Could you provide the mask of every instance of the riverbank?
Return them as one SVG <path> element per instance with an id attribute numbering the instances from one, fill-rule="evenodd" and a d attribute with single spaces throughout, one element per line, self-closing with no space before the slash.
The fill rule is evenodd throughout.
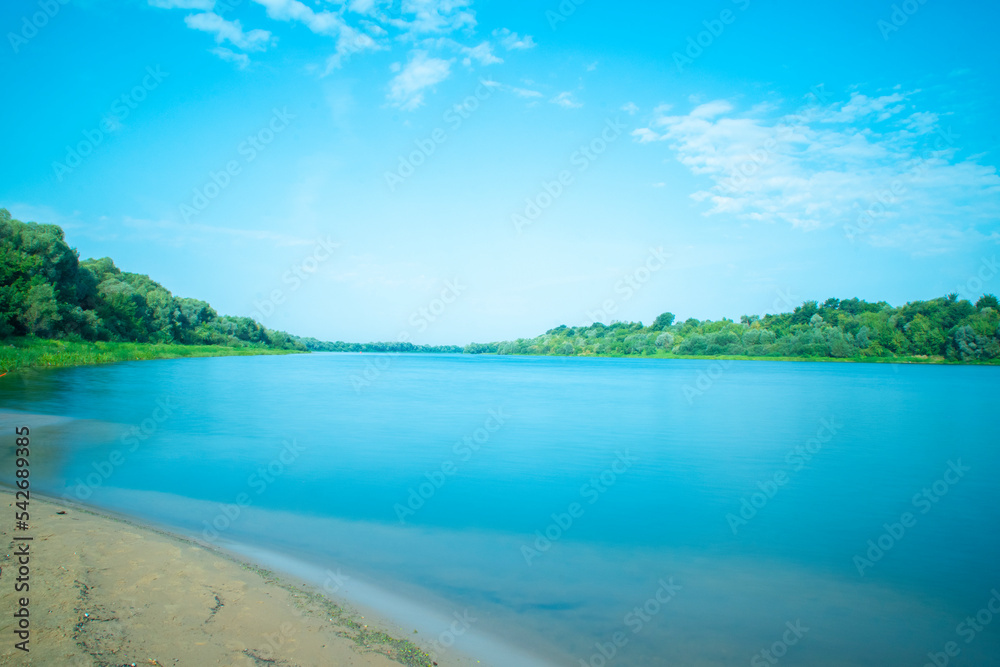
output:
<path id="1" fill-rule="evenodd" d="M 864 357 L 852 357 L 788 356 L 711 355 L 682 355 L 670 353 L 659 353 L 654 355 L 572 355 L 579 356 L 649 359 L 690 360 L 745 361 L 813 362 L 822 363 L 864 363 L 887 364 L 918 364 L 941 365 L 1000 365 L 1000 359 L 968 361 L 949 360 L 942 356 Z"/>
<path id="2" fill-rule="evenodd" d="M 82 366 L 126 361 L 202 357 L 269 355 L 310 353 L 305 351 L 253 347 L 101 342 L 76 342 L 22 337 L 0 340 L 0 374 L 30 368 Z M 676 360 L 756 361 L 839 363 L 912 364 L 949 365 L 1000 365 L 1000 359 L 970 361 L 950 360 L 940 356 L 872 357 L 850 357 L 846 358 L 725 355 L 681 355 L 665 352 L 649 355 L 607 354 L 520 354 L 502 355 L 492 352 L 484 352 L 472 356 L 518 356 L 535 357 L 539 356 Z M 423 352 L 385 352 L 382 354 L 419 354 Z"/>
<path id="3" fill-rule="evenodd" d="M 517 357 L 602 358 L 651 360 L 697 360 L 720 361 L 763 361 L 786 362 L 848 363 L 946 365 L 1000 365 L 1000 359 L 975 360 L 971 361 L 949 360 L 942 356 L 871 357 L 854 357 L 836 358 L 832 357 L 782 356 L 713 355 L 683 355 L 666 352 L 660 352 L 656 354 L 643 355 L 637 354 L 591 354 L 587 353 L 573 354 L 515 354 L 477 353 L 477 356 Z"/>
<path id="4" fill-rule="evenodd" d="M 70 341 L 20 337 L 0 340 L 0 373 L 35 367 L 59 367 L 89 365 L 126 361 L 196 357 L 238 356 L 303 353 L 297 350 L 284 350 L 255 347 L 241 347 L 202 345 Z"/>
<path id="5" fill-rule="evenodd" d="M 267 665 L 385 667 L 400 665 L 428 667 L 435 663 L 412 642 L 393 638 L 375 624 L 299 584 L 196 543 L 128 521 L 32 496 L 30 503 L 30 531 L 12 531 L 14 493 L 9 488 L 0 488 L 0 497 L 12 520 L 0 522 L 0 534 L 7 547 L 1 560 L 0 635 L 7 638 L 0 646 L 0 664 L 12 664 L 16 658 L 24 664 L 102 667 L 109 665 Z M 15 612 L 22 596 L 27 597 L 30 616 L 30 652 L 25 653 L 14 647 Z M 15 593 L 13 580 L 19 567 L 16 545 L 29 543 L 29 591 Z M 32 536 L 31 542 L 16 542 L 13 537 Z"/>

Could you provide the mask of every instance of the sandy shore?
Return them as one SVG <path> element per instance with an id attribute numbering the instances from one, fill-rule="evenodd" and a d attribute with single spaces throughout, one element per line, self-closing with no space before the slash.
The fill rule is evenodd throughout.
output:
<path id="1" fill-rule="evenodd" d="M 31 497 L 29 532 L 13 530 L 13 491 L 0 488 L 1 507 L 10 514 L 0 522 L 3 548 L 0 568 L 0 664 L 57 665 L 71 667 L 119 667 L 123 665 L 276 667 L 432 665 L 430 658 L 409 641 L 394 639 L 363 617 L 345 610 L 302 586 L 189 541 L 119 519 Z M 26 543 L 12 538 L 30 534 L 30 592 L 15 592 L 18 564 L 17 548 Z M 30 625 L 29 653 L 15 649 L 19 598 L 28 597 Z"/>

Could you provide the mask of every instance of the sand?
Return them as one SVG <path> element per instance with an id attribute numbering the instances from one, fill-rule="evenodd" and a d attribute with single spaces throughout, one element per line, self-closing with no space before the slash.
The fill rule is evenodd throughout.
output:
<path id="1" fill-rule="evenodd" d="M 29 531 L 14 530 L 13 491 L 0 488 L 0 509 L 10 513 L 0 520 L 3 552 L 0 564 L 0 664 L 81 667 L 119 667 L 123 665 L 276 667 L 432 665 L 430 658 L 409 641 L 393 639 L 374 623 L 291 581 L 195 543 L 145 526 L 31 496 Z M 18 536 L 30 535 L 30 592 L 16 592 Z M 20 597 L 27 597 L 30 623 L 29 653 L 15 648 Z"/>

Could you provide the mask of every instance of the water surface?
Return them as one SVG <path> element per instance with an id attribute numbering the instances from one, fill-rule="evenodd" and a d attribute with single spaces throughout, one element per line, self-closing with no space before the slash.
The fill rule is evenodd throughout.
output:
<path id="1" fill-rule="evenodd" d="M 1000 453 L 995 419 L 1000 368 L 521 357 L 315 354 L 155 361 L 21 373 L 0 380 L 0 424 L 6 433 L 22 422 L 34 428 L 33 487 L 151 520 L 307 574 L 336 593 L 361 596 L 418 630 L 417 640 L 442 651 L 451 641 L 493 664 L 688 665 L 811 665 L 923 665 L 953 641 L 961 649 L 950 665 L 1000 665 L 1000 621 L 959 626 L 987 606 L 1000 584 Z M 12 437 L 1 451 L 12 456 Z"/>

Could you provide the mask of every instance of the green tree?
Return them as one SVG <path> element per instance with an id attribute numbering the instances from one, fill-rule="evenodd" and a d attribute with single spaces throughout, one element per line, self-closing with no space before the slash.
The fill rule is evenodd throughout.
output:
<path id="1" fill-rule="evenodd" d="M 976 302 L 975 306 L 978 311 L 984 308 L 991 308 L 994 310 L 1000 310 L 1000 305 L 996 296 L 992 294 L 985 294 Z"/>
<path id="2" fill-rule="evenodd" d="M 675 314 L 668 312 L 664 312 L 657 317 L 651 327 L 652 329 L 661 331 L 672 326 L 675 320 Z"/>
<path id="3" fill-rule="evenodd" d="M 945 336 L 939 328 L 935 327 L 932 321 L 922 314 L 918 314 L 912 321 L 905 325 L 904 330 L 910 341 L 910 349 L 914 354 L 923 355 L 938 355 L 943 354 L 946 341 Z"/>
<path id="4" fill-rule="evenodd" d="M 29 289 L 24 304 L 24 309 L 20 316 L 21 322 L 28 333 L 40 336 L 46 336 L 52 333 L 55 327 L 61 319 L 54 289 L 51 284 L 36 284 Z"/>

